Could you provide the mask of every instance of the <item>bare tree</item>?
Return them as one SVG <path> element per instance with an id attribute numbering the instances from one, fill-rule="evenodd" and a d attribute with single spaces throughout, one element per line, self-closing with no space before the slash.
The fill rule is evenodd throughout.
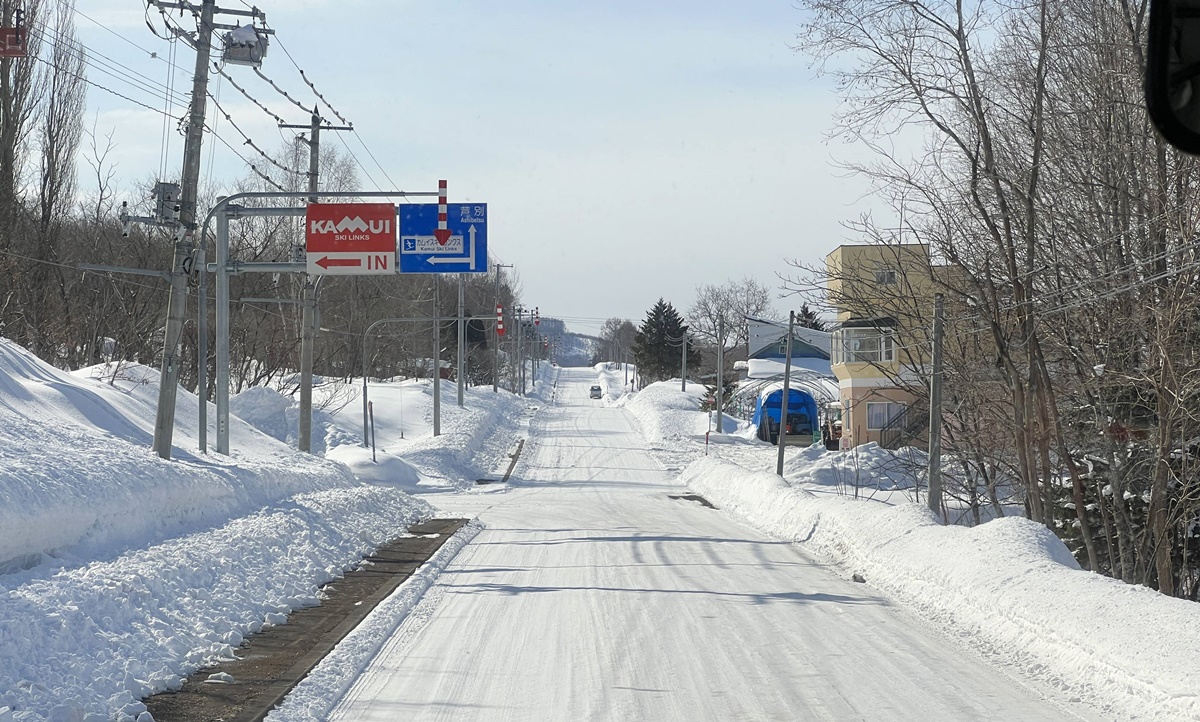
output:
<path id="1" fill-rule="evenodd" d="M 687 312 L 689 326 L 698 338 L 713 344 L 718 343 L 718 327 L 723 323 L 725 333 L 724 342 L 727 348 L 746 344 L 748 340 L 748 328 L 745 317 L 774 318 L 775 313 L 772 307 L 772 293 L 766 286 L 747 276 L 739 281 L 731 280 L 721 285 L 704 284 L 696 288 L 696 299 Z"/>

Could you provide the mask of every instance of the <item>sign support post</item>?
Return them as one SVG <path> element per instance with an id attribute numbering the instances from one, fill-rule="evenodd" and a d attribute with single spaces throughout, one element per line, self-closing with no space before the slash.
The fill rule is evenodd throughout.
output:
<path id="1" fill-rule="evenodd" d="M 465 373 L 466 369 L 465 310 L 465 286 L 464 277 L 460 274 L 458 280 L 457 332 L 457 369 L 456 373 L 457 387 L 457 404 L 461 409 L 464 405 Z"/>
<path id="2" fill-rule="evenodd" d="M 440 294 L 440 279 L 435 276 L 434 315 L 434 340 L 433 377 L 433 436 L 439 436 L 441 432 L 440 415 L 441 405 L 440 401 L 441 373 L 441 317 Z"/>

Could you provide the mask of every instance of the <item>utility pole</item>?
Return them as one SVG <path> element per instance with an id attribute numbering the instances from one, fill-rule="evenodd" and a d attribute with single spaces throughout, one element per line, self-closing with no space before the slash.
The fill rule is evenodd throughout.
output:
<path id="1" fill-rule="evenodd" d="M 500 329 L 499 320 L 493 331 L 493 389 L 494 393 L 498 392 L 499 361 Z M 493 264 L 496 270 L 495 287 L 495 304 L 498 310 L 501 309 L 500 299 L 501 275 L 501 268 L 512 268 L 513 264 Z"/>
<path id="2" fill-rule="evenodd" d="M 722 414 L 723 400 L 723 359 L 725 338 L 724 337 L 724 319 L 719 317 L 717 338 L 718 342 L 717 353 L 717 371 L 716 388 L 714 396 L 716 408 L 716 429 L 718 433 L 723 433 L 723 418 Z"/>
<path id="3" fill-rule="evenodd" d="M 942 352 L 944 329 L 944 295 L 938 292 L 935 297 L 932 357 L 932 373 L 930 385 L 929 438 L 928 451 L 928 474 L 929 484 L 927 502 L 930 509 L 941 519 L 942 513 L 941 444 L 942 408 Z"/>
<path id="4" fill-rule="evenodd" d="M 522 346 L 523 316 L 524 309 L 518 305 L 514 309 L 514 315 L 516 319 L 516 333 L 515 346 L 517 359 L 516 384 L 520 389 L 519 394 L 524 395 L 525 391 L 523 350 Z"/>
<path id="5" fill-rule="evenodd" d="M 681 345 L 682 352 L 681 365 L 681 390 L 686 392 L 687 353 L 688 341 L 686 329 L 682 334 Z"/>
<path id="6" fill-rule="evenodd" d="M 194 244 L 197 189 L 206 109 L 208 71 L 215 0 L 203 0 L 195 45 L 196 54 L 189 122 L 185 140 L 179 220 L 170 275 L 170 287 L 164 341 L 154 439 L 154 449 L 161 458 L 168 460 L 171 456 L 174 417 L 181 360 L 179 354 L 186 304 L 188 269 Z"/>
<path id="7" fill-rule="evenodd" d="M 790 311 L 789 316 L 789 321 L 786 348 L 785 368 L 779 430 L 777 438 L 777 475 L 783 478 L 784 452 L 786 441 L 786 433 L 789 397 L 790 393 L 790 378 L 792 351 L 793 331 L 795 316 L 795 311 Z"/>
<path id="8" fill-rule="evenodd" d="M 211 52 L 212 33 L 215 29 L 235 27 L 213 24 L 216 12 L 265 20 L 265 15 L 256 9 L 248 11 L 218 9 L 214 0 L 201 0 L 198 26 L 195 41 L 179 30 L 196 51 L 196 56 L 188 126 L 186 131 L 178 218 L 172 264 L 169 274 L 170 287 L 164 334 L 163 352 L 153 446 L 157 454 L 166 460 L 171 457 L 174 419 L 181 362 L 179 351 L 186 308 L 187 282 L 194 258 L 198 185 L 206 110 L 208 69 Z M 163 0 L 149 0 L 155 7 L 195 11 L 196 6 L 188 2 L 167 2 Z"/>
<path id="9" fill-rule="evenodd" d="M 312 401 L 312 370 L 315 340 L 318 325 L 316 307 L 317 293 L 322 277 L 315 278 L 306 274 L 302 292 L 301 345 L 300 368 L 300 406 L 298 422 L 298 450 L 311 453 Z M 308 200 L 309 204 L 318 202 L 315 195 L 319 189 L 319 154 L 322 119 L 318 112 L 318 107 L 314 105 L 309 126 L 283 124 L 278 127 L 285 129 L 308 129 L 310 133 L 309 139 L 305 141 L 309 147 L 308 191 L 313 194 Z M 325 130 L 353 130 L 348 126 L 325 126 Z"/>

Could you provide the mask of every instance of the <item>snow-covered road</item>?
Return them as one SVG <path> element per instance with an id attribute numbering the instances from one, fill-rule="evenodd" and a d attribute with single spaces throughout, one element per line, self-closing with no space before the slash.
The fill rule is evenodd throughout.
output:
<path id="1" fill-rule="evenodd" d="M 336 720 L 455 719 L 521 720 L 544 719 L 694 720 L 702 719 L 923 720 L 1009 719 L 1054 720 L 1084 715 L 1015 680 L 861 584 L 840 578 L 789 543 L 774 540 L 692 500 L 671 497 L 688 493 L 650 456 L 629 412 L 587 398 L 595 373 L 565 368 L 553 403 L 538 411 L 510 492 L 432 497 L 447 512 L 477 513 L 486 527 L 453 561 L 333 712 Z"/>

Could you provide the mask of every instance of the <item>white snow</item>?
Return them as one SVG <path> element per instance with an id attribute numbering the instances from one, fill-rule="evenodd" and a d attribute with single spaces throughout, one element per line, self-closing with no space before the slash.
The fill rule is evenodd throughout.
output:
<path id="1" fill-rule="evenodd" d="M 271 389 L 252 389 L 234 401 L 240 418 L 231 419 L 231 456 L 197 451 L 197 399 L 180 391 L 172 462 L 150 452 L 158 372 L 137 366 L 62 373 L 0 338 L 0 721 L 146 719 L 140 697 L 177 686 L 194 669 L 232 654 L 244 636 L 318 601 L 321 589 L 375 546 L 436 513 L 429 501 L 497 498 L 491 486 L 474 489 L 474 479 L 495 475 L 526 425 L 535 449 L 538 424 L 529 425 L 526 400 L 485 387 L 468 389 L 465 408 L 456 407 L 454 384 L 442 382 L 442 436 L 433 438 L 429 383 L 371 383 L 377 449 L 363 448 L 360 390 L 331 383 L 320 386 L 313 442 L 325 457 L 296 453 L 285 442 L 295 438 L 295 405 Z M 607 396 L 589 403 L 628 410 L 662 467 L 727 513 L 833 564 L 848 579 L 852 574 L 1012 673 L 1041 681 L 1112 719 L 1200 719 L 1200 606 L 1081 571 L 1063 545 L 1042 526 L 1012 516 L 972 528 L 942 527 L 922 506 L 906 501 L 920 473 L 921 454 L 865 447 L 846 455 L 815 448 L 787 450 L 786 482 L 773 474 L 776 448 L 756 440 L 746 424 L 707 447 L 708 414 L 697 411 L 704 386 L 665 382 L 628 393 L 622 368 L 594 371 Z M 321 717 L 407 616 L 454 555 L 480 528 L 473 523 L 351 635 L 277 713 L 283 719 Z M 549 402 L 555 393 L 553 376 L 543 376 L 533 398 Z"/>
<path id="2" fill-rule="evenodd" d="M 231 457 L 197 451 L 197 398 L 179 391 L 172 462 L 151 453 L 158 372 L 144 367 L 96 368 L 70 374 L 51 368 L 4 338 L 0 341 L 0 638 L 0 720 L 132 720 L 143 713 L 142 696 L 177 687 L 192 670 L 231 655 L 244 636 L 285 619 L 289 610 L 318 603 L 321 586 L 336 578 L 381 543 L 403 534 L 408 525 L 432 517 L 434 508 L 405 490 L 464 488 L 502 459 L 522 404 L 512 395 L 470 388 L 468 409 L 457 409 L 452 384 L 443 384 L 444 435 L 434 440 L 430 433 L 429 384 L 372 384 L 377 407 L 406 403 L 405 437 L 377 451 L 379 465 L 361 445 L 361 419 L 349 403 L 334 416 L 318 413 L 313 436 L 329 447 L 329 458 L 298 453 L 271 436 L 294 438 L 295 412 L 293 402 L 268 389 L 251 389 L 230 405 L 270 432 L 265 434 L 237 417 L 231 418 Z M 408 446 L 415 459 L 400 458 Z"/>
<path id="3" fill-rule="evenodd" d="M 742 448 L 715 447 L 707 459 L 695 447 L 680 480 L 723 510 L 781 539 L 795 542 L 839 566 L 845 575 L 860 574 L 870 584 L 983 653 L 1119 719 L 1200 719 L 1200 605 L 1081 570 L 1067 548 L 1045 527 L 1020 517 L 1006 517 L 972 528 L 940 525 L 928 509 L 892 492 L 914 486 L 925 455 L 910 448 L 893 453 L 869 444 L 852 454 L 828 452 L 821 446 L 786 451 L 785 480 L 773 473 L 776 448 L 748 437 Z M 640 391 L 644 398 L 665 400 L 638 411 L 649 442 L 671 448 L 668 462 L 678 464 L 688 442 L 696 443 L 679 417 L 683 396 L 676 382 L 664 382 Z"/>

